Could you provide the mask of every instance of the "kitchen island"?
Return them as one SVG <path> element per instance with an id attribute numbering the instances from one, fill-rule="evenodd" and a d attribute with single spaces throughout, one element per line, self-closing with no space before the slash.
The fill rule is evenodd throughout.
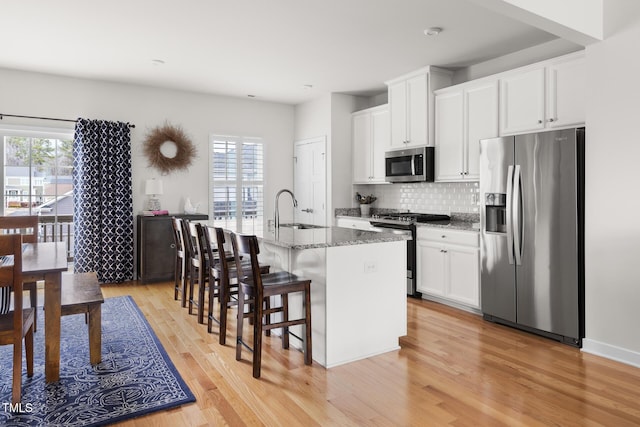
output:
<path id="1" fill-rule="evenodd" d="M 406 296 L 406 236 L 334 227 L 307 229 L 295 229 L 280 226 L 278 233 L 265 233 L 260 240 L 260 261 L 271 265 L 273 270 L 286 270 L 298 275 L 311 279 L 312 343 L 314 361 L 328 368 L 390 351 L 399 349 L 399 337 L 406 335 L 407 327 Z M 302 299 L 298 294 L 289 298 L 291 319 L 302 315 Z M 302 327 L 290 328 L 296 336 L 303 337 Z M 292 339 L 291 345 L 301 348 L 301 344 Z"/>

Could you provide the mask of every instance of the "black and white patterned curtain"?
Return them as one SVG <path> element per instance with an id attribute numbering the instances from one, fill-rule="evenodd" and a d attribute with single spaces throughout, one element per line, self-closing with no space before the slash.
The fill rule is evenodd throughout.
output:
<path id="1" fill-rule="evenodd" d="M 74 252 L 75 263 L 73 268 L 77 272 L 96 272 L 99 281 L 115 283 L 133 279 L 134 250 L 133 213 L 131 167 L 131 152 L 130 129 L 127 123 L 96 120 L 78 119 L 75 129 L 73 148 L 74 167 L 73 174 L 75 247 Z"/>

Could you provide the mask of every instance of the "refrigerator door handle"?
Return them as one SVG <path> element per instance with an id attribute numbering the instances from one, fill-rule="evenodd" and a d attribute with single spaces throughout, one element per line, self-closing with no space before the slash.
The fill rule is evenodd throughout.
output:
<path id="1" fill-rule="evenodd" d="M 507 184 L 506 207 L 506 220 L 507 242 L 508 258 L 509 264 L 514 264 L 514 244 L 513 221 L 513 211 L 512 207 L 513 193 L 513 184 L 514 166 L 509 164 L 507 174 Z"/>
<path id="2" fill-rule="evenodd" d="M 520 209 L 522 201 L 521 198 L 521 166 L 516 164 L 514 173 L 513 196 L 512 204 L 513 208 L 512 217 L 513 215 L 513 238 L 515 254 L 516 265 L 521 265 L 522 261 L 521 228 L 520 216 L 521 214 Z"/>

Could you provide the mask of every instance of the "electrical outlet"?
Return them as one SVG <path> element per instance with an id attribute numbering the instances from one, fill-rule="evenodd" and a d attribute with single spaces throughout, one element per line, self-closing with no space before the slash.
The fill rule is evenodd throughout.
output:
<path id="1" fill-rule="evenodd" d="M 377 266 L 376 262 L 372 261 L 365 261 L 364 266 L 364 273 L 367 274 L 372 273 L 376 273 L 377 271 Z"/>

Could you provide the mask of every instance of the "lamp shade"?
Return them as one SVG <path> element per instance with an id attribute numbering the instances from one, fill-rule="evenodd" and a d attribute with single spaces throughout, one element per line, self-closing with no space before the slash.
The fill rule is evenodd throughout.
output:
<path id="1" fill-rule="evenodd" d="M 159 195 L 163 194 L 163 184 L 161 180 L 153 179 L 148 179 L 145 183 L 145 194 L 148 195 Z"/>

